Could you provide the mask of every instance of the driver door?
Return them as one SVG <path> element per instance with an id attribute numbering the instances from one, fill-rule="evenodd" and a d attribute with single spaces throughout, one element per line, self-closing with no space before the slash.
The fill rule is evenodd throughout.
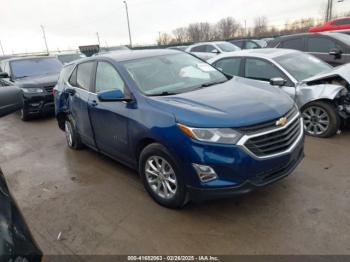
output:
<path id="1" fill-rule="evenodd" d="M 120 101 L 99 101 L 98 96 L 100 93 L 117 89 L 125 93 L 126 87 L 124 82 L 115 67 L 108 62 L 102 61 L 98 61 L 97 66 L 95 80 L 95 89 L 93 93 L 90 93 L 89 100 L 89 113 L 95 137 L 96 144 L 98 149 L 114 158 L 121 159 L 128 162 L 130 157 L 129 151 L 128 128 L 128 118 L 131 110 L 128 106 L 128 103 Z"/>

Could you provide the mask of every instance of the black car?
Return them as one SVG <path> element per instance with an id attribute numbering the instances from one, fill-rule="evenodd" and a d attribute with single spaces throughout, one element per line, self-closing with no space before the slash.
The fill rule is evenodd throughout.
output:
<path id="1" fill-rule="evenodd" d="M 250 39 L 242 39 L 238 40 L 234 40 L 228 41 L 231 43 L 241 48 L 242 49 L 255 49 L 264 48 L 267 44 L 267 42 L 262 40 Z"/>
<path id="2" fill-rule="evenodd" d="M 270 48 L 280 48 L 293 49 L 306 52 L 311 54 L 317 57 L 333 66 L 337 66 L 348 63 L 350 62 L 350 36 L 342 33 L 326 32 L 321 33 L 310 33 L 298 34 L 286 36 L 279 37 L 269 43 L 267 47 Z"/>
<path id="3" fill-rule="evenodd" d="M 14 58 L 6 60 L 0 62 L 0 68 L 4 71 L 0 75 L 0 82 L 3 84 L 14 84 L 22 89 L 24 97 L 24 105 L 21 111 L 21 119 L 24 121 L 29 120 L 31 116 L 36 115 L 51 114 L 54 112 L 53 93 L 53 89 L 57 82 L 62 65 L 62 63 L 55 57 L 26 57 L 24 58 Z"/>
<path id="4" fill-rule="evenodd" d="M 7 84 L 3 83 L 0 82 L 0 117 L 21 109 L 23 106 L 23 97 L 22 90 L 19 88 L 8 83 Z M 3 73 L 1 71 L 0 73 L 0 78 Z"/>

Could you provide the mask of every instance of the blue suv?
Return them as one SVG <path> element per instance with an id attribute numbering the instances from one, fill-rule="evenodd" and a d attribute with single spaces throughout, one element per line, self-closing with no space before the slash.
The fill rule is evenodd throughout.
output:
<path id="1" fill-rule="evenodd" d="M 275 87 L 259 87 L 242 84 L 238 79 L 228 77 L 210 65 L 189 54 L 173 50 L 144 50 L 114 53 L 84 59 L 68 64 L 63 68 L 57 85 L 54 90 L 56 114 L 59 127 L 65 132 L 68 146 L 77 150 L 84 145 L 138 170 L 145 187 L 152 198 L 161 205 L 176 208 L 182 207 L 188 200 L 195 200 L 230 196 L 245 193 L 257 188 L 268 185 L 287 176 L 293 171 L 303 158 L 304 137 L 302 120 L 295 104 L 284 92 Z"/>

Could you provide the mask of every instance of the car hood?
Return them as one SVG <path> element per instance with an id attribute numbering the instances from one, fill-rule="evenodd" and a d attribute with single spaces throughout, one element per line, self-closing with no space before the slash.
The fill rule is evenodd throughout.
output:
<path id="1" fill-rule="evenodd" d="M 52 86 L 56 85 L 57 82 L 59 77 L 59 73 L 55 74 L 51 74 L 35 76 L 32 76 L 19 79 L 15 79 L 15 82 L 17 86 L 22 87 L 37 87 Z"/>
<path id="2" fill-rule="evenodd" d="M 150 103 L 165 111 L 171 112 L 179 123 L 194 127 L 240 127 L 253 125 L 276 119 L 287 113 L 294 106 L 294 101 L 281 90 L 274 87 L 263 88 L 250 86 L 239 82 L 237 78 L 233 79 L 224 83 L 190 92 L 177 95 L 162 97 L 150 97 Z"/>
<path id="3" fill-rule="evenodd" d="M 303 80 L 304 83 L 312 82 L 317 80 L 321 80 L 326 78 L 338 75 L 340 76 L 349 83 L 350 83 L 350 64 L 347 64 L 333 68 L 328 71 L 324 72 L 312 77 Z"/>

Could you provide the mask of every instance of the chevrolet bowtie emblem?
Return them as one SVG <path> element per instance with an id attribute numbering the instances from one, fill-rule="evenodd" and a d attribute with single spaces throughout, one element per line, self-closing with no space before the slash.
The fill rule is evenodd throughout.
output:
<path id="1" fill-rule="evenodd" d="M 287 124 L 288 120 L 286 117 L 284 117 L 280 118 L 280 119 L 276 121 L 276 126 L 285 126 Z"/>

